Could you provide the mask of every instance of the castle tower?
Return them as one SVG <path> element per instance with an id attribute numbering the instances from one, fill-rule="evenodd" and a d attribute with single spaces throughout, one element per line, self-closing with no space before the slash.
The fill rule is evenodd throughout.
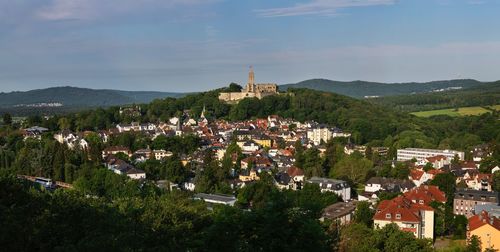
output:
<path id="1" fill-rule="evenodd" d="M 253 67 L 251 65 L 250 68 L 248 79 L 247 88 L 247 92 L 252 93 L 256 92 L 255 91 L 255 83 Z"/>

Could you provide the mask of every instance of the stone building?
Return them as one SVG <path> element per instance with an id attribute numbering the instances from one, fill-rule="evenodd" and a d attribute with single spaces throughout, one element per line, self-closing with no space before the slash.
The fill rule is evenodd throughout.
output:
<path id="1" fill-rule="evenodd" d="M 227 92 L 219 94 L 219 99 L 226 102 L 237 102 L 245 98 L 256 98 L 261 99 L 266 96 L 273 95 L 278 93 L 278 88 L 277 84 L 273 83 L 265 83 L 255 84 L 255 79 L 254 72 L 252 67 L 250 67 L 249 77 L 248 78 L 248 82 L 245 88 L 240 92 Z"/>

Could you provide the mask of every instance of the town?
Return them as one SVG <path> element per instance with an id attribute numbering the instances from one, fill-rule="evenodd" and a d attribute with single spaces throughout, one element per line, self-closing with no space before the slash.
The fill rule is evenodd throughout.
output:
<path id="1" fill-rule="evenodd" d="M 151 181 L 161 188 L 194 192 L 193 199 L 203 200 L 210 205 L 219 204 L 234 206 L 238 200 L 235 194 L 264 177 L 271 180 L 275 187 L 281 190 L 300 190 L 308 184 L 316 184 L 322 192 L 335 193 L 340 201 L 323 209 L 321 220 L 327 219 L 339 225 L 347 225 L 353 220 L 357 205 L 362 202 L 373 211 L 373 228 L 378 229 L 393 222 L 402 230 L 422 239 L 434 239 L 436 235 L 436 223 L 442 216 L 443 206 L 449 202 L 454 216 L 463 216 L 467 224 L 467 237 L 475 235 L 481 239 L 485 248 L 500 247 L 499 239 L 491 239 L 500 236 L 500 221 L 499 194 L 495 189 L 493 175 L 500 172 L 500 166 L 492 167 L 490 173 L 484 173 L 480 167 L 481 162 L 492 155 L 492 148 L 486 144 L 476 146 L 469 154 L 462 151 L 413 148 L 396 149 L 396 156 L 388 158 L 394 150 L 381 146 L 356 145 L 351 143 L 351 134 L 336 127 L 311 121 L 301 122 L 275 115 L 257 119 L 232 122 L 208 119 L 205 115 L 208 111 L 204 108 L 199 116 L 193 118 L 187 110 L 180 117 L 173 117 L 162 123 L 140 123 L 118 124 L 108 130 L 76 132 L 65 130 L 52 134 L 55 140 L 69 149 L 79 149 L 87 153 L 90 147 L 89 136 L 96 136 L 105 147 L 102 151 L 102 164 L 111 171 L 137 181 Z M 326 174 L 317 167 L 318 161 L 331 154 L 333 146 L 340 147 L 341 156 L 377 160 L 383 169 L 402 169 L 398 175 L 383 177 L 364 171 L 362 167 L 354 167 L 355 171 L 346 171 L 339 174 Z M 167 148 L 155 148 L 168 138 L 194 137 L 199 142 L 190 154 L 181 154 Z M 171 171 L 162 179 L 141 169 L 149 163 L 175 162 L 173 156 L 182 164 L 181 170 Z M 211 159 L 218 160 L 216 168 L 228 173 L 217 178 L 221 188 L 214 190 L 203 183 L 203 173 Z M 146 148 L 133 148 L 110 144 L 110 139 L 129 134 L 143 136 L 148 143 Z M 48 129 L 37 126 L 23 129 L 25 139 L 39 139 Z M 452 183 L 456 190 L 450 193 L 440 189 L 441 183 Z M 139 113 L 138 108 L 120 108 L 120 113 Z M 46 186 L 47 180 L 41 180 Z"/>

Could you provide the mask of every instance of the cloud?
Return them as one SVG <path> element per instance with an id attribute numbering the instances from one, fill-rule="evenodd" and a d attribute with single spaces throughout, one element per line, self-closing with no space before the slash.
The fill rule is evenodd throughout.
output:
<path id="1" fill-rule="evenodd" d="M 68 20 L 90 20 L 117 15 L 121 15 L 143 10 L 149 10 L 154 11 L 166 9 L 170 9 L 181 6 L 190 6 L 207 5 L 218 1 L 216 0 L 108 0 L 104 1 L 100 0 L 50 0 L 48 4 L 38 10 L 35 15 L 40 19 L 53 21 Z"/>
<path id="2" fill-rule="evenodd" d="M 396 0 L 312 0 L 312 2 L 306 3 L 297 4 L 291 7 L 276 8 L 264 9 L 255 10 L 258 16 L 263 17 L 276 17 L 297 16 L 310 15 L 331 16 L 335 16 L 339 15 L 338 10 L 340 9 L 354 7 L 361 7 L 383 5 L 390 5 L 395 4 Z"/>

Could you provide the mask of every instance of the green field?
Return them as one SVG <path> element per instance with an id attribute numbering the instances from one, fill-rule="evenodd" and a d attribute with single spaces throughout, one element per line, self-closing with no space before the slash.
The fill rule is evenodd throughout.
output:
<path id="1" fill-rule="evenodd" d="M 482 107 L 477 106 L 475 107 L 462 107 L 457 110 L 453 109 L 445 109 L 437 110 L 423 111 L 410 113 L 414 115 L 415 115 L 419 117 L 429 117 L 437 115 L 459 116 L 478 115 L 480 115 L 485 113 L 492 112 L 491 111 Z M 495 109 L 500 109 L 500 105 L 496 105 L 492 107 Z"/>

